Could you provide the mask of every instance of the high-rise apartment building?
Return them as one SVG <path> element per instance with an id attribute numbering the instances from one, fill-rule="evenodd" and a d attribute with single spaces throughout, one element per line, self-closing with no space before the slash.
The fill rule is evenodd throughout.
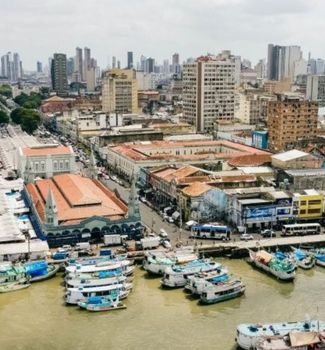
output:
<path id="1" fill-rule="evenodd" d="M 104 112 L 123 113 L 137 113 L 137 85 L 136 74 L 135 70 L 120 69 L 116 68 L 108 71 L 104 73 L 102 84 L 102 108 Z"/>
<path id="2" fill-rule="evenodd" d="M 18 80 L 22 78 L 23 73 L 22 64 L 19 54 L 17 53 L 11 54 L 13 53 L 9 52 L 7 54 L 1 57 L 1 76 L 7 77 L 10 82 L 15 82 L 20 81 Z"/>
<path id="3" fill-rule="evenodd" d="M 80 79 L 77 80 L 82 81 L 84 80 L 83 75 L 83 53 L 81 48 L 77 47 L 76 49 L 75 64 L 75 73 L 77 73 Z"/>
<path id="4" fill-rule="evenodd" d="M 195 125 L 197 132 L 211 132 L 214 128 L 215 121 L 220 120 L 230 120 L 234 118 L 235 95 L 235 60 L 229 51 L 224 51 L 217 56 L 206 56 L 200 57 L 193 63 L 183 65 L 183 112 L 185 121 Z"/>
<path id="5" fill-rule="evenodd" d="M 282 46 L 270 44 L 269 43 L 268 48 L 267 76 L 269 80 L 277 80 L 290 79 L 292 82 L 294 79 L 294 68 L 295 62 L 302 59 L 302 52 L 299 46 Z"/>
<path id="6" fill-rule="evenodd" d="M 112 59 L 112 67 L 113 69 L 116 68 L 116 56 L 113 56 Z"/>
<path id="7" fill-rule="evenodd" d="M 144 71 L 147 73 L 153 73 L 154 71 L 155 66 L 155 62 L 154 58 L 153 58 L 150 57 L 145 60 L 145 64 Z"/>
<path id="8" fill-rule="evenodd" d="M 67 61 L 67 75 L 69 79 L 71 79 L 73 75 L 73 74 L 75 71 L 75 61 L 74 57 L 70 57 Z"/>
<path id="9" fill-rule="evenodd" d="M 43 62 L 37 61 L 36 67 L 37 71 L 37 73 L 42 73 L 43 72 L 43 68 L 42 63 Z"/>
<path id="10" fill-rule="evenodd" d="M 181 70 L 180 66 L 180 62 L 179 55 L 178 53 L 174 53 L 172 56 L 172 73 L 177 74 L 179 74 Z"/>
<path id="11" fill-rule="evenodd" d="M 86 47 L 84 49 L 83 72 L 83 77 L 85 81 L 86 79 L 87 71 L 91 66 L 91 52 L 90 48 Z"/>
<path id="12" fill-rule="evenodd" d="M 268 139 L 269 150 L 278 152 L 295 148 L 297 142 L 302 140 L 311 139 L 316 136 L 318 111 L 318 106 L 317 102 L 306 101 L 295 96 L 287 95 L 280 95 L 277 101 L 269 101 L 267 115 Z"/>
<path id="13" fill-rule="evenodd" d="M 320 106 L 324 107 L 325 105 L 325 75 L 309 75 L 307 78 L 306 94 L 306 98 L 309 100 L 313 101 L 317 101 L 319 105 Z"/>
<path id="14" fill-rule="evenodd" d="M 133 58 L 133 52 L 129 51 L 128 53 L 127 51 L 127 67 L 128 69 L 132 69 L 134 67 Z"/>
<path id="15" fill-rule="evenodd" d="M 52 89 L 59 95 L 65 95 L 68 89 L 67 72 L 67 59 L 65 54 L 59 53 L 55 53 L 52 60 L 51 65 L 51 71 Z"/>

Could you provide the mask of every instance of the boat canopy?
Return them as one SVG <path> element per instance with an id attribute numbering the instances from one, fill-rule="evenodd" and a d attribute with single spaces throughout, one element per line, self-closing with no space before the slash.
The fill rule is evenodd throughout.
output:
<path id="1" fill-rule="evenodd" d="M 263 250 L 256 252 L 256 257 L 258 260 L 262 260 L 266 263 L 268 263 L 273 259 L 272 254 L 269 253 Z"/>
<path id="2" fill-rule="evenodd" d="M 289 334 L 291 346 L 296 347 L 305 346 L 315 344 L 320 342 L 319 333 L 317 332 L 292 332 Z"/>

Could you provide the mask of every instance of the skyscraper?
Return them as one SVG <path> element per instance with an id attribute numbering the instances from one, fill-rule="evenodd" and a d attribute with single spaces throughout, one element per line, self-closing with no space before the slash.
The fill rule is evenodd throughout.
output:
<path id="1" fill-rule="evenodd" d="M 294 66 L 296 62 L 302 59 L 302 52 L 299 46 L 282 46 L 270 44 L 269 43 L 268 48 L 267 76 L 269 80 L 277 80 L 290 79 L 292 82 L 294 78 Z"/>
<path id="2" fill-rule="evenodd" d="M 67 61 L 67 75 L 69 79 L 71 79 L 73 74 L 75 70 L 75 61 L 74 57 L 70 57 Z"/>
<path id="3" fill-rule="evenodd" d="M 206 56 L 198 58 L 194 63 L 183 65 L 183 112 L 185 120 L 190 123 L 195 125 L 197 132 L 211 132 L 214 128 L 214 123 L 218 120 L 231 120 L 234 118 L 235 94 L 235 58 L 231 55 L 229 51 L 223 51 L 219 56 Z"/>
<path id="4" fill-rule="evenodd" d="M 83 58 L 82 49 L 78 47 L 76 48 L 75 65 L 75 73 L 79 73 L 78 74 L 80 78 L 80 81 L 83 81 Z"/>
<path id="5" fill-rule="evenodd" d="M 21 69 L 20 58 L 18 53 L 14 53 L 13 56 L 13 63 L 12 68 L 13 66 L 12 76 L 12 80 L 16 82 L 17 81 L 21 78 Z"/>
<path id="6" fill-rule="evenodd" d="M 39 61 L 38 60 L 36 65 L 37 73 L 42 73 L 43 71 L 42 63 Z"/>
<path id="7" fill-rule="evenodd" d="M 112 59 L 112 69 L 116 68 L 116 56 L 113 56 Z"/>
<path id="8" fill-rule="evenodd" d="M 63 95 L 67 92 L 68 88 L 67 75 L 67 59 L 65 54 L 59 53 L 55 53 L 52 60 L 51 65 L 51 69 L 52 89 L 59 95 Z"/>
<path id="9" fill-rule="evenodd" d="M 172 57 L 172 73 L 177 74 L 181 73 L 180 72 L 179 53 L 178 55 L 178 53 L 174 53 Z"/>
<path id="10" fill-rule="evenodd" d="M 128 53 L 127 51 L 127 67 L 128 69 L 132 69 L 134 67 L 133 60 L 133 52 L 129 51 Z"/>
<path id="11" fill-rule="evenodd" d="M 83 77 L 85 81 L 86 79 L 87 71 L 91 66 L 91 50 L 87 47 L 85 47 L 84 50 L 83 71 Z"/>
<path id="12" fill-rule="evenodd" d="M 154 58 L 149 57 L 149 58 L 146 59 L 145 64 L 144 70 L 146 73 L 150 73 L 154 72 L 155 62 Z"/>

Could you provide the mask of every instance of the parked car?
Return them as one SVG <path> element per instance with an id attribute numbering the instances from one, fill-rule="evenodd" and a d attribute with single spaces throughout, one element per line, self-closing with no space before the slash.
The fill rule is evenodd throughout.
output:
<path id="1" fill-rule="evenodd" d="M 253 235 L 245 233 L 240 236 L 240 240 L 246 240 L 244 241 L 252 240 L 254 239 Z"/>
<path id="2" fill-rule="evenodd" d="M 192 226 L 197 224 L 199 223 L 193 220 L 191 220 L 185 223 L 185 229 L 190 230 Z"/>
<path id="3" fill-rule="evenodd" d="M 170 249 L 171 247 L 171 243 L 167 240 L 163 240 L 161 244 L 162 244 L 164 248 Z"/>
<path id="4" fill-rule="evenodd" d="M 273 230 L 269 229 L 264 229 L 266 230 L 261 231 L 261 235 L 264 237 L 271 237 L 275 236 L 275 234 Z"/>
<path id="5" fill-rule="evenodd" d="M 168 238 L 168 234 L 162 227 L 160 230 L 159 236 L 163 238 Z"/>

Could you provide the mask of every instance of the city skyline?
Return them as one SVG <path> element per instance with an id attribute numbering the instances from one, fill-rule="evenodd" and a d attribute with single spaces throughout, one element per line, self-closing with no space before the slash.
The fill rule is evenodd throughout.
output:
<path id="1" fill-rule="evenodd" d="M 100 66 L 105 68 L 115 55 L 121 62 L 124 68 L 127 64 L 127 51 L 134 52 L 134 62 L 138 61 L 141 54 L 154 58 L 161 63 L 167 58 L 171 60 L 171 56 L 177 51 L 180 55 L 180 62 L 189 57 L 196 57 L 207 52 L 215 54 L 224 49 L 230 49 L 232 53 L 249 59 L 254 63 L 267 56 L 267 43 L 274 43 L 281 45 L 300 45 L 306 59 L 309 51 L 314 58 L 325 57 L 325 40 L 320 35 L 315 40 L 313 34 L 321 29 L 322 21 L 321 15 L 325 9 L 325 5 L 321 0 L 303 1 L 287 0 L 283 2 L 266 0 L 261 3 L 256 0 L 235 0 L 227 1 L 221 0 L 197 2 L 183 0 L 176 3 L 169 0 L 159 3 L 153 3 L 147 0 L 138 0 L 134 3 L 117 3 L 113 1 L 100 2 L 94 6 L 91 2 L 84 0 L 78 1 L 72 0 L 68 3 L 61 1 L 49 1 L 45 4 L 39 0 L 32 0 L 27 3 L 20 0 L 15 0 L 10 3 L 2 4 L 1 39 L 1 54 L 11 51 L 20 53 L 27 70 L 35 70 L 36 61 L 46 62 L 54 52 L 65 53 L 69 57 L 74 56 L 74 47 L 90 47 Z M 84 23 L 74 27 L 72 23 Z M 44 30 L 40 30 L 42 22 Z M 65 40 L 57 40 L 58 36 Z"/>

